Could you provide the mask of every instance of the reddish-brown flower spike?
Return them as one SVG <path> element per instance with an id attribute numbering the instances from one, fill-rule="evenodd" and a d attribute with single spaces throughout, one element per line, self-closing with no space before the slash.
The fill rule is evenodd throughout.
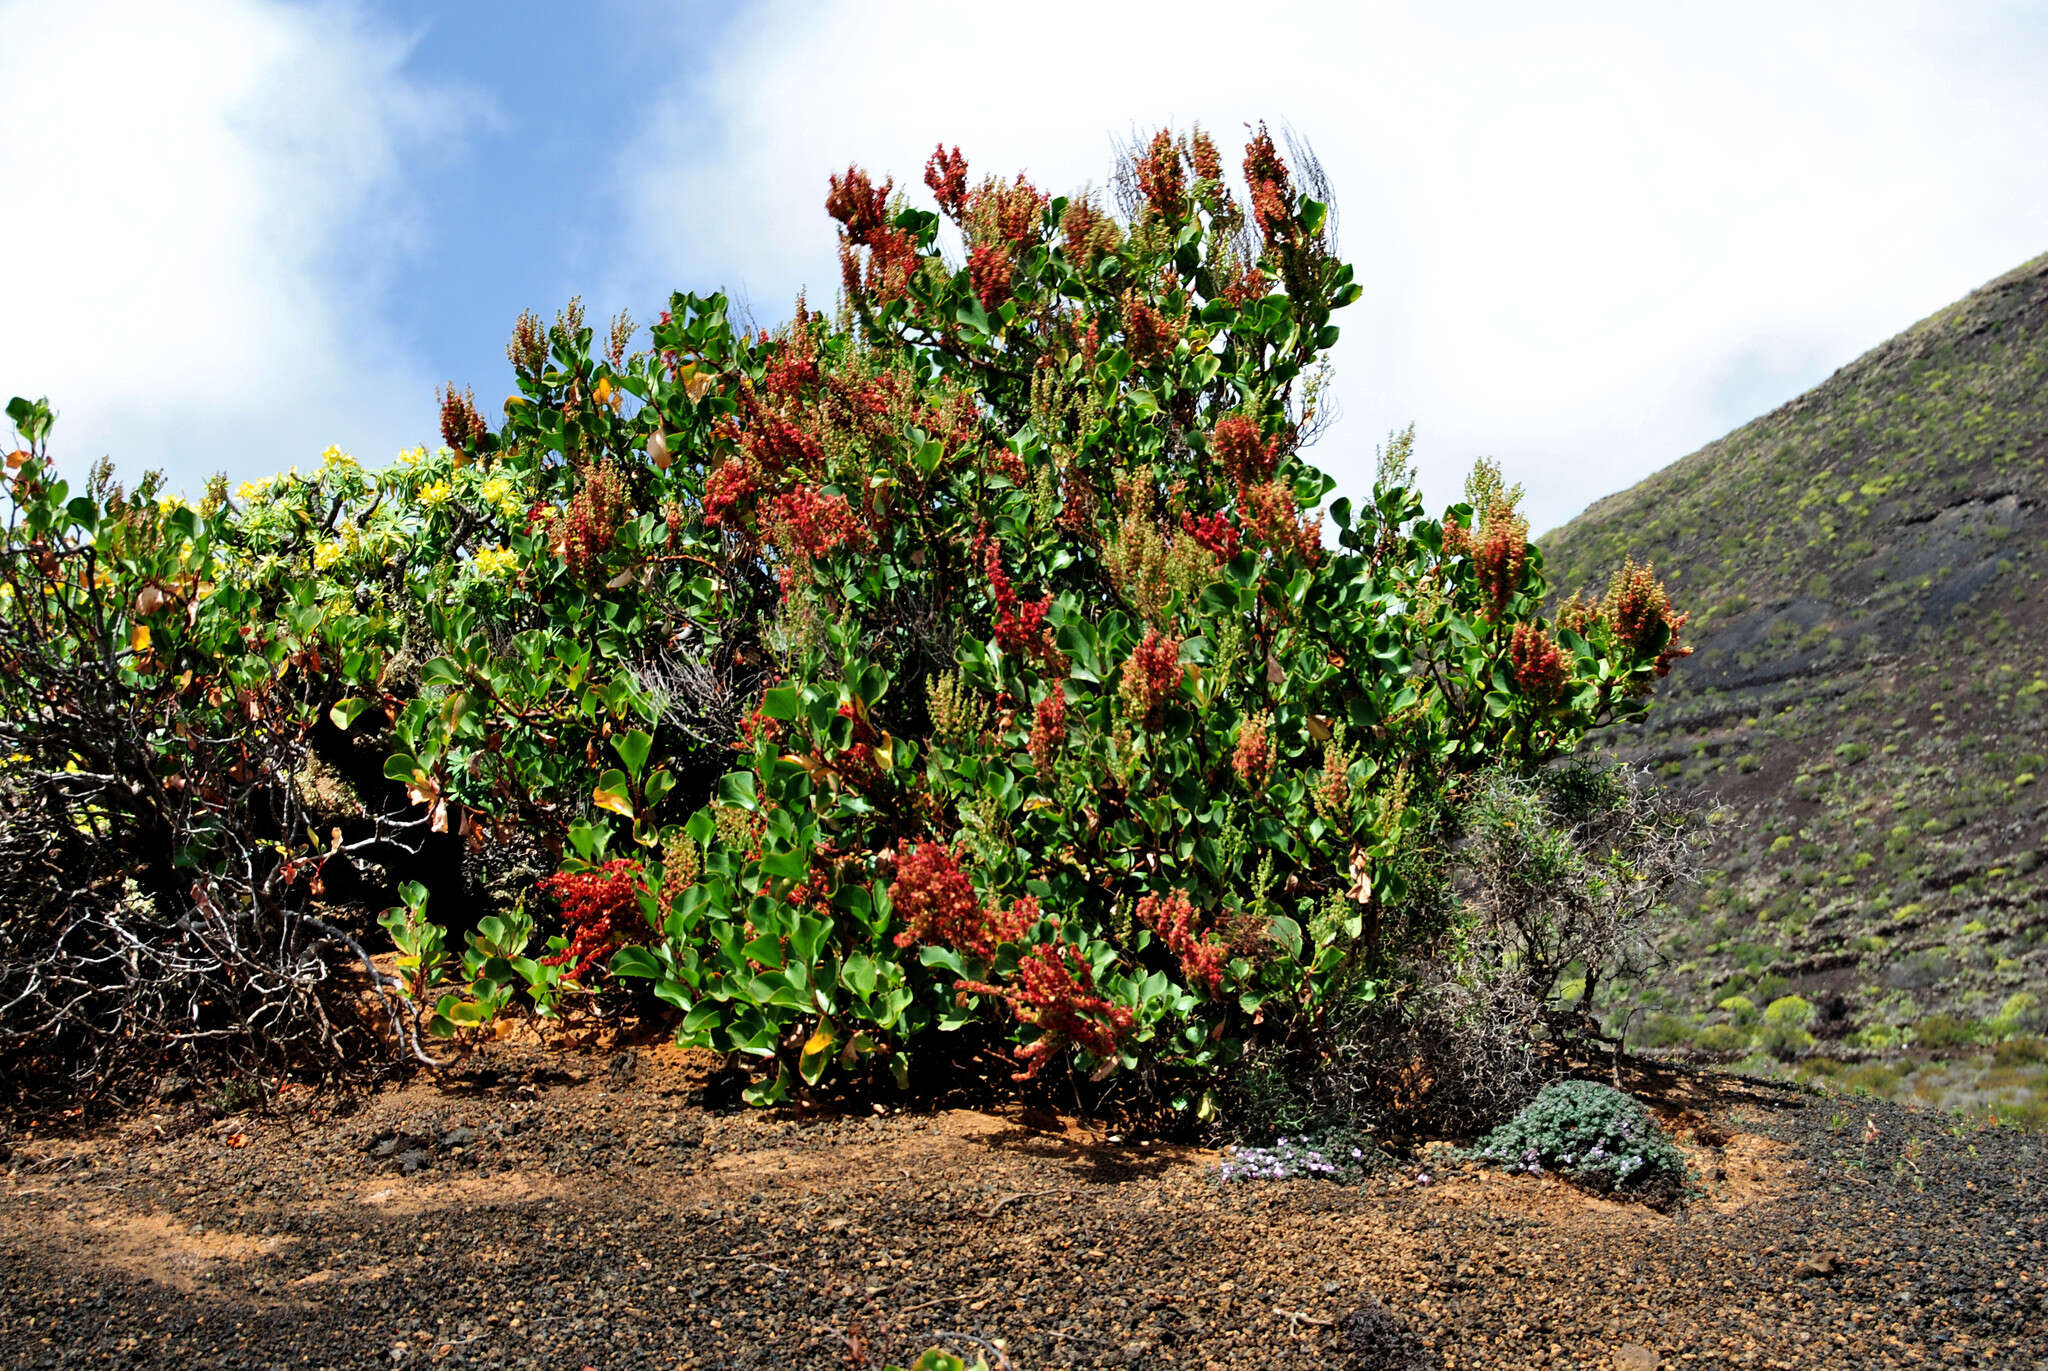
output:
<path id="1" fill-rule="evenodd" d="M 1269 241 L 1284 242 L 1290 234 L 1292 223 L 1293 190 L 1287 169 L 1265 125 L 1261 125 L 1247 145 L 1244 166 L 1245 177 L 1251 194 L 1254 218 L 1259 228 Z"/>
<path id="2" fill-rule="evenodd" d="M 845 176 L 832 175 L 826 205 L 827 212 L 844 226 L 847 236 L 856 243 L 873 247 L 875 238 L 886 228 L 888 198 L 893 186 L 893 179 L 876 188 L 865 171 L 856 166 L 850 166 Z"/>
<path id="3" fill-rule="evenodd" d="M 1673 661 L 1690 653 L 1692 648 L 1679 645 L 1680 630 L 1690 615 L 1674 612 L 1667 591 L 1654 575 L 1653 564 L 1637 564 L 1630 557 L 1612 579 L 1602 610 L 1617 643 L 1639 656 L 1661 637 L 1655 662 L 1656 676 L 1666 676 Z"/>
<path id="4" fill-rule="evenodd" d="M 1181 529 L 1221 562 L 1227 562 L 1236 556 L 1240 546 L 1240 532 L 1225 513 L 1219 512 L 1201 517 L 1183 511 Z"/>
<path id="5" fill-rule="evenodd" d="M 1280 440 L 1263 436 L 1256 420 L 1246 415 L 1230 415 L 1217 422 L 1210 435 L 1209 443 L 1210 453 L 1220 467 L 1227 481 L 1234 486 L 1248 486 L 1269 480 L 1277 466 L 1280 454 Z"/>
<path id="6" fill-rule="evenodd" d="M 1026 748 L 1039 775 L 1050 776 L 1057 753 L 1067 735 L 1067 702 L 1063 686 L 1055 682 L 1046 695 L 1037 705 L 1034 712 L 1034 725 Z"/>
<path id="7" fill-rule="evenodd" d="M 1498 619 L 1511 596 L 1520 589 L 1524 578 L 1528 549 L 1528 522 L 1503 504 L 1487 512 L 1480 541 L 1473 556 L 1474 570 L 1489 616 Z"/>
<path id="8" fill-rule="evenodd" d="M 992 313 L 1010 298 L 1013 278 L 1013 265 L 1008 248 L 1000 243 L 983 243 L 970 250 L 969 269 L 970 282 L 984 309 Z"/>
<path id="9" fill-rule="evenodd" d="M 1136 909 L 1137 921 L 1160 937 L 1177 960 L 1190 989 L 1199 987 L 1212 997 L 1219 992 L 1228 961 L 1228 946 L 1195 933 L 1192 927 L 1195 911 L 1186 891 L 1175 891 L 1164 897 L 1148 895 L 1141 898 Z"/>
<path id="10" fill-rule="evenodd" d="M 1188 206 L 1180 151 L 1170 131 L 1162 129 L 1152 140 L 1145 154 L 1137 159 L 1135 169 L 1140 188 L 1151 207 L 1169 223 L 1177 223 L 1186 217 Z"/>
<path id="11" fill-rule="evenodd" d="M 1510 643 L 1510 658 L 1512 673 L 1518 687 L 1526 696 L 1539 703 L 1550 703 L 1562 694 L 1570 675 L 1570 665 L 1564 653 L 1540 627 L 1524 623 L 1515 626 Z"/>
<path id="12" fill-rule="evenodd" d="M 466 388 L 458 394 L 452 382 L 438 392 L 440 407 L 440 428 L 444 444 L 454 451 L 469 451 L 488 431 L 488 426 L 476 408 L 473 388 Z"/>
<path id="13" fill-rule="evenodd" d="M 540 960 L 547 965 L 570 964 L 569 978 L 581 981 L 600 958 L 633 940 L 646 929 L 638 908 L 643 869 L 638 861 L 613 859 L 594 871 L 557 873 L 540 882 L 541 889 L 561 903 L 563 920 L 572 934 L 568 948 Z"/>
<path id="14" fill-rule="evenodd" d="M 967 163 L 957 145 L 947 154 L 944 145 L 940 143 L 925 167 L 925 183 L 932 191 L 942 210 L 949 216 L 957 220 L 965 210 L 968 198 Z"/>
<path id="15" fill-rule="evenodd" d="M 1145 638 L 1134 650 L 1124 667 L 1121 692 L 1141 713 L 1147 728 L 1158 728 L 1165 705 L 1178 693 L 1184 678 L 1184 669 L 1179 661 L 1180 644 L 1178 640 L 1162 635 L 1156 628 L 1148 628 Z"/>
<path id="16" fill-rule="evenodd" d="M 1270 776 L 1273 764 L 1272 751 L 1266 717 L 1262 715 L 1245 719 L 1241 722 L 1233 752 L 1233 768 L 1242 783 L 1255 792 L 1263 788 Z"/>
<path id="17" fill-rule="evenodd" d="M 1133 358 L 1141 364 L 1157 360 L 1173 350 L 1179 338 L 1179 324 L 1160 313 L 1136 288 L 1125 291 L 1121 301 L 1121 315 L 1127 346 Z"/>

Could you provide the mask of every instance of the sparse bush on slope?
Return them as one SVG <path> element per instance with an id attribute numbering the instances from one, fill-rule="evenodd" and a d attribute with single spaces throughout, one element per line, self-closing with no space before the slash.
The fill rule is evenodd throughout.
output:
<path id="1" fill-rule="evenodd" d="M 1602 599 L 1543 616 L 1548 587 L 1516 502 L 1489 467 L 1441 519 L 1426 518 L 1398 442 L 1368 503 L 1319 506 L 1334 484 L 1301 454 L 1317 427 L 1332 315 L 1360 292 L 1334 250 L 1328 215 L 1261 130 L 1233 189 L 1207 136 L 1160 134 L 1125 167 L 1117 212 L 1000 177 L 973 181 L 957 151 L 935 153 L 925 177 L 943 220 L 855 169 L 833 179 L 827 208 L 840 225 L 845 305 L 766 333 L 735 328 L 723 297 L 675 296 L 638 354 L 623 317 L 599 340 L 573 305 L 549 328 L 523 316 L 508 350 L 519 384 L 494 431 L 467 392 L 444 395 L 442 447 L 371 474 L 346 456 L 190 505 L 99 491 L 69 500 L 36 449 L 14 482 L 7 565 L 59 588 L 18 587 L 5 628 L 22 638 L 46 593 L 92 609 L 6 678 L 11 783 L 44 805 L 67 794 L 65 743 L 24 725 L 52 667 L 90 645 L 129 696 L 159 709 L 135 724 L 143 789 L 183 773 L 197 719 L 218 759 L 262 735 L 300 750 L 247 768 L 266 795 L 304 795 L 324 764 L 346 825 L 285 810 L 252 842 L 206 830 L 176 853 L 178 899 L 236 873 L 246 908 L 304 907 L 341 881 L 395 894 L 406 863 L 394 823 L 458 855 L 473 879 L 412 887 L 391 919 L 405 991 L 433 1032 L 455 1034 L 522 996 L 548 1012 L 620 977 L 673 1007 L 680 1039 L 759 1062 L 758 1102 L 839 1076 L 902 1079 L 934 1036 L 969 1027 L 1008 1038 L 1019 1077 L 1062 1062 L 1193 1109 L 1215 1071 L 1253 1049 L 1311 1050 L 1366 1007 L 1453 982 L 1468 937 L 1512 945 L 1520 992 L 1544 1000 L 1589 906 L 1528 904 L 1472 915 L 1452 889 L 1458 818 L 1477 798 L 1504 804 L 1593 729 L 1637 713 L 1675 655 L 1681 620 L 1647 570 L 1627 566 Z M 528 868 L 537 852 L 555 869 L 531 896 L 563 929 L 545 944 L 507 908 L 466 940 L 443 936 L 444 905 Z M 939 244 L 947 220 L 966 250 L 950 259 Z"/>

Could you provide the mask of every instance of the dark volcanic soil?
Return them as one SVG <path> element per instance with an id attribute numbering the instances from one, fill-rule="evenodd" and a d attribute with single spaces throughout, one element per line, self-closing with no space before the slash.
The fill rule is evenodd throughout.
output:
<path id="1" fill-rule="evenodd" d="M 1896 1109 L 1683 1081 L 1662 1102 L 1695 1111 L 1681 1131 L 1704 1191 L 1672 1216 L 1591 1198 L 1554 1181 L 1466 1172 L 1440 1158 L 1425 1186 L 1413 1166 L 1362 1189 L 1310 1181 L 1217 1185 L 1208 1152 L 1115 1139 L 1048 1119 L 970 1112 L 825 1120 L 706 1112 L 691 1102 L 699 1080 L 672 1051 L 643 1051 L 618 1070 L 601 1058 L 493 1049 L 489 1071 L 382 1093 L 344 1116 L 315 1101 L 271 1118 L 218 1120 L 179 1137 L 180 1118 L 144 1118 L 89 1138 L 13 1145 L 0 1216 L 0 1362 L 10 1366 L 878 1367 L 939 1343 L 1016 1367 L 1855 1367 L 1927 1364 L 2048 1368 L 2046 1140 Z"/>

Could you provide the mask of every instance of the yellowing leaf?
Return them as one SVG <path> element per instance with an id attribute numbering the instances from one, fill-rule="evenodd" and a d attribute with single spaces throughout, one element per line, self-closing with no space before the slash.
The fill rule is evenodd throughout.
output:
<path id="1" fill-rule="evenodd" d="M 821 1027 L 809 1037 L 803 1046 L 803 1056 L 814 1056 L 829 1051 L 833 1045 L 832 1035 Z"/>
<path id="2" fill-rule="evenodd" d="M 594 788 L 592 799 L 597 807 L 630 819 L 636 817 L 630 796 L 615 790 L 607 789 L 601 785 Z"/>
<path id="3" fill-rule="evenodd" d="M 139 654 L 148 652 L 151 644 L 151 631 L 148 625 L 137 624 L 131 631 L 130 644 L 132 650 Z"/>

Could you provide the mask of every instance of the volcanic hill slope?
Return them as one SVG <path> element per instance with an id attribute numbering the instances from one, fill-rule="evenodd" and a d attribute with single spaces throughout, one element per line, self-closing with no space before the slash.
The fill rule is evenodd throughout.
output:
<path id="1" fill-rule="evenodd" d="M 1665 935 L 1666 965 L 1646 990 L 1634 1031 L 1650 1044 L 1818 1051 L 1833 1060 L 2005 1040 L 2006 1084 L 2038 1090 L 2041 1015 L 2048 997 L 2048 474 L 2048 255 L 2025 264 L 1844 367 L 1817 388 L 1593 507 L 1541 541 L 1553 585 L 1599 589 L 1626 552 L 1653 559 L 1692 618 L 1685 631 L 1696 653 L 1678 665 L 1648 720 L 1619 738 L 1622 753 L 1722 802 L 1706 886 Z M 1765 1005 L 1793 992 L 1814 1006 L 1809 1050 L 1796 1023 L 1762 1021 Z"/>

